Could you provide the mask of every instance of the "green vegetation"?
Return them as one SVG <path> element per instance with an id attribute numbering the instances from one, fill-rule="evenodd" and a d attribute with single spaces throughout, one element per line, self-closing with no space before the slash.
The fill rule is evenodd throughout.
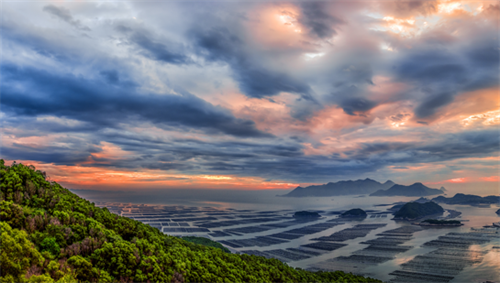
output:
<path id="1" fill-rule="evenodd" d="M 218 248 L 204 246 L 191 243 L 179 238 L 165 235 L 157 229 L 134 220 L 110 213 L 106 208 L 102 209 L 70 192 L 54 182 L 48 182 L 42 172 L 36 171 L 34 167 L 15 163 L 11 166 L 5 166 L 4 161 L 0 159 L 0 225 L 1 231 L 0 272 L 0 282 L 191 282 L 382 282 L 377 280 L 340 272 L 311 272 L 293 268 L 278 260 L 250 255 L 240 255 L 227 253 Z"/>
<path id="2" fill-rule="evenodd" d="M 347 211 L 341 214 L 341 217 L 367 217 L 367 213 L 363 210 L 359 208 L 355 208 Z"/>
<path id="3" fill-rule="evenodd" d="M 395 218 L 404 219 L 415 219 L 424 217 L 424 216 L 436 214 L 444 212 L 444 209 L 436 203 L 432 202 L 423 203 L 423 204 L 415 202 L 409 202 L 402 206 L 395 214 Z"/>
<path id="4" fill-rule="evenodd" d="M 297 218 L 298 217 L 321 217 L 318 212 L 301 211 L 299 211 L 294 213 L 293 217 Z"/>
<path id="5" fill-rule="evenodd" d="M 428 219 L 423 221 L 425 223 L 440 225 L 460 225 L 461 223 L 460 221 L 456 220 L 442 220 L 432 219 Z"/>
<path id="6" fill-rule="evenodd" d="M 231 253 L 229 249 L 225 247 L 221 244 L 217 242 L 211 240 L 207 238 L 201 237 L 189 236 L 186 236 L 182 237 L 182 239 L 188 242 L 189 242 L 205 246 L 218 248 L 222 250 L 227 253 Z"/>

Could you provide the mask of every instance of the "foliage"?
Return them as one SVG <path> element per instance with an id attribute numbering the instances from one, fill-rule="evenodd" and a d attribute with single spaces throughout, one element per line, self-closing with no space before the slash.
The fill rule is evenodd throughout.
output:
<path id="1" fill-rule="evenodd" d="M 278 260 L 248 255 L 230 254 L 217 247 L 188 242 L 182 239 L 163 234 L 157 229 L 137 221 L 110 213 L 106 208 L 98 208 L 93 203 L 81 198 L 54 182 L 47 181 L 43 172 L 36 171 L 34 167 L 15 163 L 11 166 L 7 166 L 0 160 L 1 255 L 0 260 L 1 282 L 107 282 L 300 282 L 381 282 L 377 280 L 340 272 L 311 272 L 293 268 Z"/>
<path id="2" fill-rule="evenodd" d="M 397 218 L 412 219 L 421 218 L 425 216 L 434 214 L 443 213 L 444 209 L 436 203 L 432 202 L 423 203 L 423 204 L 415 202 L 409 202 L 402 206 L 400 210 L 395 213 L 395 217 Z"/>
<path id="3" fill-rule="evenodd" d="M 43 253 L 43 251 L 47 251 L 51 254 L 55 256 L 59 255 L 60 251 L 60 248 L 56 241 L 57 240 L 53 237 L 46 237 L 40 244 L 40 249 Z"/>
<path id="4" fill-rule="evenodd" d="M 188 236 L 184 236 L 186 237 L 182 237 L 182 239 L 188 242 L 193 243 L 200 245 L 222 249 L 223 251 L 227 253 L 231 253 L 229 249 L 225 247 L 221 244 L 217 242 L 211 240 L 207 238 L 202 237 Z"/>

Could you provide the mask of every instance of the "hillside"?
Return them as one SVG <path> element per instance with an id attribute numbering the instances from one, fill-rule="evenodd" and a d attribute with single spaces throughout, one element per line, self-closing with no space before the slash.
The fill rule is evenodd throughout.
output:
<path id="1" fill-rule="evenodd" d="M 460 193 L 456 193 L 454 197 L 448 198 L 441 196 L 439 196 L 433 199 L 432 200 L 436 202 L 450 204 L 474 205 L 494 204 L 496 203 L 499 204 L 500 202 L 500 196 L 489 196 L 483 197 L 475 195 L 468 195 Z"/>
<path id="2" fill-rule="evenodd" d="M 290 197 L 322 197 L 346 195 L 350 195 L 369 194 L 382 189 L 388 189 L 395 184 L 390 180 L 382 184 L 374 180 L 367 178 L 368 179 L 354 181 L 350 180 L 345 181 L 341 181 L 333 183 L 331 182 L 326 184 L 320 185 L 316 185 L 305 187 L 298 187 L 289 193 L 283 196 Z"/>
<path id="3" fill-rule="evenodd" d="M 416 219 L 431 215 L 439 214 L 444 212 L 443 208 L 437 204 L 433 202 L 421 203 L 413 202 L 409 202 L 402 206 L 394 215 L 396 219 L 403 219 L 407 220 Z"/>
<path id="4" fill-rule="evenodd" d="M 0 258 L 0 282 L 178 282 L 353 282 L 381 282 L 377 280 L 339 272 L 311 272 L 293 268 L 275 259 L 268 259 L 251 255 L 239 255 L 227 253 L 220 249 L 187 242 L 179 238 L 165 235 L 157 229 L 134 220 L 110 213 L 106 208 L 102 209 L 72 193 L 55 182 L 47 182 L 43 172 L 36 171 L 34 167 L 17 164 L 5 166 L 4 161 L 0 160 L 0 221 L 2 247 Z"/>
<path id="5" fill-rule="evenodd" d="M 199 244 L 205 246 L 213 247 L 218 248 L 222 250 L 227 253 L 231 253 L 229 249 L 225 247 L 221 244 L 212 240 L 203 237 L 189 236 L 183 236 L 185 237 L 180 237 L 184 240 L 192 243 Z"/>
<path id="6" fill-rule="evenodd" d="M 415 183 L 409 186 L 399 185 L 395 185 L 386 190 L 379 190 L 369 195 L 372 196 L 420 196 L 420 197 L 432 195 L 443 194 L 443 191 L 436 189 L 429 188 L 421 183 Z"/>

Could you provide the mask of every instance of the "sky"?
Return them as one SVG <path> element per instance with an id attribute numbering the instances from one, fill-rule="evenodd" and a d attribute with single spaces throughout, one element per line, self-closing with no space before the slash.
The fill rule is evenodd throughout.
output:
<path id="1" fill-rule="evenodd" d="M 286 189 L 341 180 L 370 178 L 383 182 L 389 179 L 402 184 L 421 182 L 431 187 L 457 187 L 469 192 L 480 189 L 499 194 L 500 147 L 499 42 L 500 4 L 496 1 L 305 1 L 283 2 L 259 1 L 68 1 L 2 1 L 0 82 L 1 156 L 9 164 L 14 162 L 34 165 L 68 188 L 101 190 L 180 189 L 226 189 L 239 190 Z"/>

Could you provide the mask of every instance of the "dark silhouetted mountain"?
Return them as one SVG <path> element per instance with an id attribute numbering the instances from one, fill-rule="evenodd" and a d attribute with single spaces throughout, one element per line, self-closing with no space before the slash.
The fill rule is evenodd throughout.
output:
<path id="1" fill-rule="evenodd" d="M 355 208 L 357 209 L 352 209 L 345 212 L 340 215 L 340 217 L 359 217 L 357 218 L 367 217 L 367 213 L 363 210 L 359 208 Z"/>
<path id="2" fill-rule="evenodd" d="M 444 212 L 443 208 L 434 202 L 428 202 L 423 204 L 415 202 L 410 202 L 402 206 L 395 214 L 395 219 L 402 219 L 409 220 L 416 219 L 431 215 L 440 214 Z"/>
<path id="3" fill-rule="evenodd" d="M 331 196 L 350 195 L 369 194 L 379 190 L 387 189 L 393 186 L 395 184 L 389 180 L 383 184 L 371 179 L 367 178 L 368 179 L 354 181 L 350 180 L 345 181 L 341 181 L 333 183 L 332 182 L 322 185 L 316 185 L 305 187 L 298 187 L 289 193 L 283 196 L 292 197 L 326 197 Z"/>
<path id="4" fill-rule="evenodd" d="M 441 191 L 446 192 L 447 190 L 443 187 L 440 188 Z"/>
<path id="5" fill-rule="evenodd" d="M 454 197 L 448 198 L 441 196 L 439 196 L 433 199 L 432 200 L 436 202 L 450 204 L 475 205 L 479 205 L 500 203 L 500 196 L 489 196 L 483 197 L 475 195 L 468 195 L 460 193 L 456 193 Z"/>
<path id="6" fill-rule="evenodd" d="M 429 188 L 421 183 L 417 182 L 409 186 L 399 185 L 395 185 L 390 188 L 386 190 L 379 190 L 369 195 L 371 196 L 427 196 L 432 195 L 443 194 L 443 191 L 436 189 Z"/>
<path id="7" fill-rule="evenodd" d="M 500 210 L 499 208 L 496 212 L 497 215 L 500 215 Z"/>

